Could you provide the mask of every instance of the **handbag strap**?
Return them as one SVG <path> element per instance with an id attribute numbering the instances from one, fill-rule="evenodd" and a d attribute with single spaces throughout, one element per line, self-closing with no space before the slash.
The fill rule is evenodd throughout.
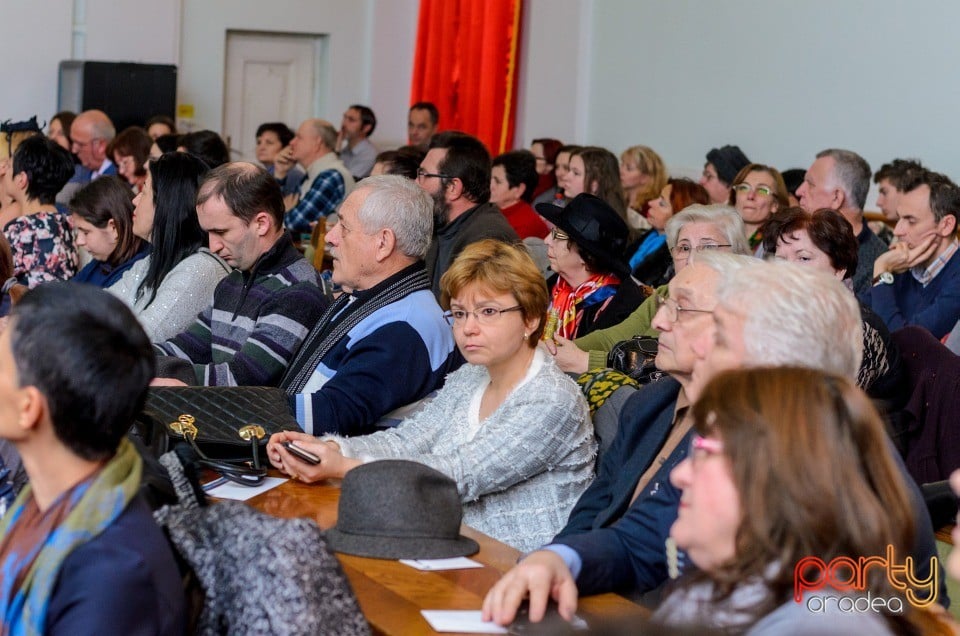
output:
<path id="1" fill-rule="evenodd" d="M 198 431 L 193 417 L 189 415 L 181 415 L 177 422 L 172 423 L 168 426 L 172 432 L 183 437 L 190 445 L 198 456 L 198 464 L 202 467 L 215 471 L 228 481 L 244 486 L 251 487 L 261 485 L 265 480 L 267 473 L 266 468 L 260 465 L 259 454 L 259 439 L 264 435 L 261 427 L 259 436 L 252 431 L 250 427 L 244 427 L 239 434 L 244 435 L 244 429 L 248 429 L 248 439 L 251 447 L 252 457 L 252 467 L 246 461 L 238 462 L 212 459 L 202 451 L 196 441 Z"/>

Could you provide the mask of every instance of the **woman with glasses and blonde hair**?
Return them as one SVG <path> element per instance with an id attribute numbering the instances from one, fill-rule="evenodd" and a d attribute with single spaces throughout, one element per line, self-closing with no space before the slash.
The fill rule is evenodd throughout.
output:
<path id="1" fill-rule="evenodd" d="M 655 622 L 675 627 L 702 628 L 755 635 L 790 633 L 926 634 L 951 633 L 933 613 L 939 587 L 928 580 L 913 588 L 914 604 L 888 578 L 889 567 L 901 565 L 913 546 L 914 526 L 909 492 L 879 416 L 865 395 L 847 379 L 808 369 L 790 368 L 764 368 L 723 372 L 711 381 L 691 408 L 695 431 L 688 455 L 671 473 L 671 482 L 683 491 L 677 516 L 669 535 L 697 569 L 681 578 L 652 617 Z M 850 590 L 851 565 L 830 568 L 837 558 L 862 569 L 855 588 Z M 881 559 L 885 565 L 865 568 L 863 559 Z M 862 606 L 865 597 L 869 611 L 853 611 Z M 898 562 L 885 564 L 892 555 Z"/>
<path id="2" fill-rule="evenodd" d="M 524 248 L 489 239 L 473 243 L 462 251 L 441 279 L 441 298 L 458 347 L 468 363 L 450 375 L 436 397 L 423 410 L 391 429 L 355 438 L 328 436 L 319 440 L 305 433 L 286 432 L 273 435 L 267 449 L 270 462 L 284 473 L 307 482 L 340 477 L 366 460 L 405 459 L 420 462 L 447 475 L 457 482 L 464 510 L 463 522 L 524 552 L 542 546 L 565 524 L 568 513 L 593 476 L 596 442 L 585 404 L 576 385 L 536 346 L 542 333 L 549 299 L 544 279 Z M 297 457 L 282 445 L 289 441 L 321 458 L 315 466 Z"/>
<path id="3" fill-rule="evenodd" d="M 743 219 L 746 236 L 755 256 L 762 257 L 764 253 L 762 227 L 778 210 L 783 210 L 789 206 L 788 192 L 780 172 L 775 168 L 762 164 L 750 163 L 738 172 L 731 185 L 730 204 L 735 206 Z"/>
<path id="4" fill-rule="evenodd" d="M 720 250 L 738 254 L 748 254 L 749 250 L 744 234 L 742 220 L 736 210 L 730 206 L 713 204 L 709 205 L 692 205 L 669 219 L 666 224 L 666 243 L 673 260 L 673 269 L 677 273 L 689 264 L 691 254 L 711 250 Z M 657 310 L 656 295 L 668 296 L 668 285 L 662 285 L 622 322 L 613 326 L 595 331 L 574 340 L 556 338 L 555 343 L 546 343 L 560 368 L 569 373 L 583 373 L 589 370 L 606 367 L 610 350 L 619 342 L 638 336 L 657 336 L 658 332 L 650 325 Z"/>

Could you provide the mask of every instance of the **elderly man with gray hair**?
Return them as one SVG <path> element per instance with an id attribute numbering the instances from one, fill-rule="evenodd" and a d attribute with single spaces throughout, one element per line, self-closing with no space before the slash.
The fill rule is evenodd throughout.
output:
<path id="1" fill-rule="evenodd" d="M 352 175 L 336 154 L 338 132 L 329 121 L 314 118 L 305 120 L 299 127 L 293 140 L 276 156 L 274 175 L 284 189 L 288 191 L 287 176 L 295 164 L 300 164 L 306 172 L 298 194 L 289 195 L 284 199 L 287 212 L 284 225 L 293 232 L 310 233 L 316 221 L 335 212 L 337 207 L 352 190 L 355 184 Z"/>
<path id="2" fill-rule="evenodd" d="M 443 314 L 432 292 L 423 259 L 433 235 L 433 201 L 427 193 L 407 178 L 392 175 L 367 178 L 348 196 L 339 210 L 339 220 L 324 237 L 333 257 L 333 281 L 351 292 L 340 295 L 312 329 L 280 384 L 289 395 L 297 420 L 305 432 L 317 435 L 329 433 L 350 436 L 374 432 L 377 422 L 391 411 L 424 398 L 442 385 L 446 375 L 463 363 Z"/>
<path id="3" fill-rule="evenodd" d="M 713 308 L 679 306 L 679 310 L 709 312 L 714 319 L 690 345 L 696 357 L 691 382 L 684 388 L 692 403 L 713 375 L 728 368 L 771 366 L 799 366 L 856 379 L 862 355 L 861 319 L 858 304 L 841 281 L 824 273 L 785 262 L 766 262 L 742 256 L 710 252 L 695 255 L 694 262 L 719 272 L 718 303 Z M 650 591 L 667 580 L 667 557 L 664 545 L 680 504 L 680 490 L 669 481 L 670 472 L 686 457 L 690 441 L 690 432 L 645 487 L 646 497 L 638 497 L 622 518 L 611 526 L 556 540 L 555 544 L 531 554 L 492 588 L 484 602 L 484 617 L 505 625 L 512 621 L 521 599 L 529 595 L 531 620 L 540 620 L 549 595 L 558 603 L 560 614 L 569 619 L 576 609 L 577 596 L 613 591 Z M 917 538 L 911 554 L 921 579 L 931 576 L 930 566 L 938 568 L 933 530 L 923 499 L 891 443 L 890 448 L 910 489 Z M 940 603 L 949 604 L 940 570 Z M 679 568 L 686 567 L 685 555 L 680 554 Z"/>
<path id="4" fill-rule="evenodd" d="M 817 154 L 816 159 L 807 171 L 803 182 L 797 190 L 800 206 L 809 213 L 822 208 L 828 208 L 839 211 L 851 225 L 858 242 L 858 265 L 853 278 L 854 290 L 858 297 L 862 296 L 871 288 L 875 260 L 887 250 L 887 246 L 869 227 L 863 220 L 863 210 L 870 185 L 871 173 L 869 164 L 858 153 L 841 149 L 826 149 Z"/>

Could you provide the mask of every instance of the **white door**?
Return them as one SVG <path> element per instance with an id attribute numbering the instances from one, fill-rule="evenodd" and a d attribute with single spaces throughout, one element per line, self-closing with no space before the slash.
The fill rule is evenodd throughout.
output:
<path id="1" fill-rule="evenodd" d="M 232 160 L 255 161 L 255 133 L 258 126 L 266 122 L 284 121 L 294 132 L 302 121 L 322 111 L 320 85 L 325 40 L 324 36 L 232 31 L 227 32 L 225 89 L 224 94 L 224 135 L 231 150 Z"/>

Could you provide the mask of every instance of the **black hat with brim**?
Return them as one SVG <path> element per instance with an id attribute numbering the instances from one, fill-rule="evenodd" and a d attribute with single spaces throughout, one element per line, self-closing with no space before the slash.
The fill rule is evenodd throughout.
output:
<path id="1" fill-rule="evenodd" d="M 541 203 L 536 206 L 537 212 L 568 235 L 581 251 L 589 253 L 603 269 L 624 278 L 630 275 L 630 268 L 622 259 L 622 254 L 626 248 L 629 234 L 629 227 L 616 211 L 603 200 L 593 195 L 583 193 L 573 198 L 564 208 L 548 203 Z"/>

